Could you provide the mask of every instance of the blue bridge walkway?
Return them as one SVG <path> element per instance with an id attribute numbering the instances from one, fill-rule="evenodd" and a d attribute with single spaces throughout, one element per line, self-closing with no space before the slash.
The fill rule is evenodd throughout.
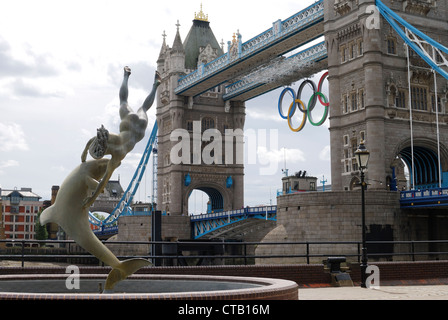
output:
<path id="1" fill-rule="evenodd" d="M 409 191 L 405 191 L 401 192 L 400 201 L 401 208 L 433 208 L 448 207 L 448 188 L 434 188 L 436 189 L 415 190 Z"/>
<path id="2" fill-rule="evenodd" d="M 242 209 L 225 212 L 214 213 L 192 216 L 191 220 L 193 231 L 193 238 L 198 239 L 215 231 L 250 219 L 258 219 L 263 220 L 276 221 L 277 217 L 277 206 L 265 206 L 263 207 L 249 207 Z"/>

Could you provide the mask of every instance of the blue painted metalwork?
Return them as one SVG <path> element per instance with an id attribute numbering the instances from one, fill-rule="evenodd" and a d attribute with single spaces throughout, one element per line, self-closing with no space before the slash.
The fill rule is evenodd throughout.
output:
<path id="1" fill-rule="evenodd" d="M 233 184 L 233 180 L 231 176 L 229 176 L 226 180 L 226 188 L 231 188 Z"/>
<path id="2" fill-rule="evenodd" d="M 448 206 L 448 188 L 435 188 L 433 189 L 413 190 L 409 191 L 405 191 L 401 192 L 400 197 L 400 204 L 401 208 L 420 208 Z"/>
<path id="3" fill-rule="evenodd" d="M 415 173 L 410 170 L 411 177 L 411 181 L 413 181 L 412 175 L 415 174 L 415 177 L 416 188 L 421 189 L 427 189 L 436 188 L 439 186 L 438 183 L 439 172 L 437 154 L 431 150 L 423 147 L 416 146 L 414 149 L 414 169 Z M 412 168 L 412 155 L 411 148 L 410 147 L 403 149 L 400 153 L 401 157 L 405 162 L 408 168 Z"/>
<path id="4" fill-rule="evenodd" d="M 443 58 L 444 62 L 440 64 L 435 61 L 432 56 L 424 52 L 424 51 L 420 46 L 416 44 L 415 39 L 414 40 L 409 37 L 406 31 L 407 30 L 418 37 L 423 41 L 427 43 L 435 49 L 442 53 L 448 54 L 448 48 L 439 43 L 428 36 L 414 27 L 402 18 L 392 10 L 383 4 L 380 0 L 376 0 L 376 5 L 379 11 L 382 15 L 405 42 L 414 51 L 434 70 L 448 80 L 448 72 L 444 70 L 441 66 L 448 66 L 447 60 Z M 405 30 L 405 31 L 399 26 L 400 24 Z"/>
<path id="5" fill-rule="evenodd" d="M 95 235 L 99 236 L 97 237 L 106 236 L 111 236 L 117 234 L 118 234 L 118 226 L 112 226 L 106 227 L 108 226 L 103 226 L 98 229 L 94 230 Z"/>
<path id="6" fill-rule="evenodd" d="M 309 68 L 313 69 L 313 65 L 328 58 L 328 52 L 324 42 L 321 42 L 311 47 L 303 50 L 285 59 L 281 62 L 275 65 L 276 68 L 280 68 L 284 65 L 289 66 L 294 63 L 296 69 L 297 68 L 309 66 Z M 223 100 L 229 100 L 266 84 L 266 79 L 261 80 L 259 79 L 254 79 L 253 74 L 249 74 L 249 75 L 238 81 L 225 87 L 225 93 L 223 96 Z M 274 90 L 280 87 L 281 83 L 277 86 L 270 88 L 270 90 Z M 267 68 L 275 68 L 271 66 Z M 276 73 L 275 69 L 272 73 Z"/>
<path id="7" fill-rule="evenodd" d="M 224 212 L 209 213 L 202 215 L 191 216 L 191 222 L 193 230 L 193 235 L 194 239 L 198 239 L 214 231 L 241 221 L 249 219 L 259 219 L 272 221 L 276 221 L 277 215 L 277 206 L 267 206 L 263 207 L 249 207 L 241 209 Z"/>
<path id="8" fill-rule="evenodd" d="M 218 212 L 222 212 L 224 208 L 224 199 L 222 195 L 219 191 L 212 187 L 196 187 L 195 190 L 199 190 L 204 192 L 205 193 L 209 196 L 210 202 L 207 209 L 207 213 Z"/>
<path id="9" fill-rule="evenodd" d="M 185 176 L 185 180 L 184 185 L 187 187 L 190 185 L 192 180 L 190 174 L 188 174 Z"/>

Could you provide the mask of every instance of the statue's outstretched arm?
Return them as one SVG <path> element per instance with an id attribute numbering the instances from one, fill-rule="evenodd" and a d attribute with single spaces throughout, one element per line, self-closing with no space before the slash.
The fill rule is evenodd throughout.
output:
<path id="1" fill-rule="evenodd" d="M 86 146 L 81 156 L 81 160 L 82 162 L 86 162 L 87 154 L 90 147 L 92 143 L 95 139 L 95 137 L 93 138 L 91 138 L 86 145 Z"/>

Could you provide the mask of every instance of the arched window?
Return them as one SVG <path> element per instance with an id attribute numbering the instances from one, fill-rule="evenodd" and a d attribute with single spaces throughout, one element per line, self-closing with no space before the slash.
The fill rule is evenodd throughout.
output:
<path id="1" fill-rule="evenodd" d="M 215 123 L 214 119 L 213 119 L 209 117 L 206 117 L 202 119 L 202 132 L 203 132 L 209 129 L 214 129 L 215 127 Z"/>

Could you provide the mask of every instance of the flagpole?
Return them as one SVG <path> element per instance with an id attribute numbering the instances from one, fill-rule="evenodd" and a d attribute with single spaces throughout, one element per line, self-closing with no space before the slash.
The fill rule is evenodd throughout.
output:
<path id="1" fill-rule="evenodd" d="M 408 77 L 408 101 L 410 113 L 410 122 L 411 140 L 411 144 L 412 164 L 411 173 L 412 179 L 412 183 L 411 190 L 415 190 L 415 174 L 414 151 L 413 130 L 413 118 L 412 105 L 411 84 L 410 60 L 409 48 L 410 47 L 406 44 L 407 51 Z"/>
<path id="2" fill-rule="evenodd" d="M 435 100 L 436 118 L 437 134 L 437 138 L 438 158 L 438 169 L 439 177 L 438 175 L 439 181 L 439 188 L 442 188 L 441 166 L 440 145 L 440 141 L 439 120 L 438 103 L 437 82 L 437 74 L 435 70 L 433 68 L 434 78 L 434 82 Z M 433 46 L 433 58 L 435 62 L 436 60 L 435 50 Z"/>

